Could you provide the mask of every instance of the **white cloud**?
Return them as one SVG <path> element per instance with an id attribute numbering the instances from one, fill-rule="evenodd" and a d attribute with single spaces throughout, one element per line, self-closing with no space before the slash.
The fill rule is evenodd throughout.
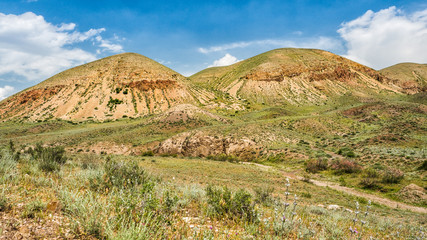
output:
<path id="1" fill-rule="evenodd" d="M 116 52 L 121 52 L 123 51 L 123 47 L 119 44 L 114 44 L 110 42 L 112 41 L 104 40 L 101 36 L 97 36 L 96 39 L 99 43 L 99 46 L 103 48 L 101 51 L 103 52 L 106 51 L 118 53 Z"/>
<path id="2" fill-rule="evenodd" d="M 95 47 L 105 51 L 119 52 L 123 50 L 121 46 L 102 39 L 101 34 L 106 29 L 102 28 L 96 29 L 91 29 L 85 32 L 80 32 L 75 30 L 76 25 L 73 23 L 63 23 L 59 25 L 55 25 L 46 21 L 43 16 L 37 15 L 31 12 L 28 12 L 20 15 L 6 14 L 0 13 L 0 76 L 11 75 L 16 75 L 20 76 L 25 80 L 33 81 L 37 80 L 40 81 L 70 67 L 91 61 L 97 58 L 93 53 L 84 50 L 74 45 L 86 41 L 94 41 Z M 101 38 L 100 41 L 96 40 L 97 36 Z"/>
<path id="3" fill-rule="evenodd" d="M 321 37 L 307 38 L 301 39 L 297 41 L 291 40 L 269 39 L 250 41 L 245 41 L 226 44 L 204 48 L 199 48 L 198 51 L 202 53 L 206 54 L 214 52 L 218 52 L 225 51 L 238 48 L 245 48 L 255 46 L 259 46 L 263 47 L 267 46 L 270 48 L 280 48 L 284 47 L 305 48 L 313 48 L 329 50 L 338 49 L 342 47 L 340 41 L 336 39 L 327 37 Z"/>
<path id="4" fill-rule="evenodd" d="M 14 94 L 15 89 L 13 87 L 9 86 L 5 85 L 7 86 L 1 87 L 0 88 L 0 101 L 11 95 L 13 92 Z"/>
<path id="5" fill-rule="evenodd" d="M 427 63 L 427 9 L 410 14 L 408 14 L 395 7 L 391 7 L 375 12 L 370 10 L 360 17 L 354 20 L 342 24 L 338 32 L 346 43 L 347 50 L 346 57 L 361 63 L 377 69 L 383 68 L 401 62 L 414 62 Z"/>
<path id="6" fill-rule="evenodd" d="M 208 66 L 209 67 L 227 66 L 235 63 L 240 61 L 235 57 L 231 55 L 228 53 L 226 53 L 225 56 L 219 59 L 214 61 L 212 65 Z"/>

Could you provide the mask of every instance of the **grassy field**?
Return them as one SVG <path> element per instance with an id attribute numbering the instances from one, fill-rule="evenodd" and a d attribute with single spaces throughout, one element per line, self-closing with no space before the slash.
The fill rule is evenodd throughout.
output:
<path id="1" fill-rule="evenodd" d="M 367 200 L 302 181 L 290 180 L 288 187 L 286 176 L 272 168 L 238 163 L 221 162 L 195 158 L 150 157 L 113 155 L 103 157 L 93 154 L 81 154 L 63 155 L 67 162 L 58 164 L 56 170 L 50 170 L 36 153 L 21 154 L 18 159 L 10 149 L 2 149 L 1 208 L 2 223 L 0 232 L 7 237 L 14 232 L 9 223 L 19 230 L 29 223 L 50 230 L 38 233 L 36 227 L 29 227 L 29 231 L 48 238 L 54 236 L 84 238 L 132 239 L 161 238 L 228 239 L 275 238 L 344 238 L 381 239 L 385 238 L 404 239 L 422 237 L 427 218 L 422 214 L 390 209 L 373 203 L 367 211 Z M 340 209 L 330 210 L 325 206 L 338 204 Z M 57 151 L 47 148 L 42 148 L 39 152 Z M 356 206 L 357 201 L 360 205 L 360 210 Z M 358 230 L 353 233 L 350 228 Z"/>

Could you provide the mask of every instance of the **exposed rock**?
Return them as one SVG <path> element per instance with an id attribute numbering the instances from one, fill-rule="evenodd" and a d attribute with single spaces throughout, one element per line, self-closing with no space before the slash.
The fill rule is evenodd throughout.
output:
<path id="1" fill-rule="evenodd" d="M 161 154 L 165 153 L 170 154 L 178 154 L 186 156 L 190 156 L 205 157 L 211 155 L 215 155 L 222 154 L 240 156 L 253 151 L 257 152 L 260 148 L 255 142 L 247 138 L 242 138 L 238 139 L 231 137 L 224 137 L 212 136 L 200 131 L 188 132 L 179 134 L 160 143 L 158 147 L 155 151 Z"/>
<path id="2" fill-rule="evenodd" d="M 329 210 L 340 210 L 341 208 L 341 206 L 337 205 L 328 205 L 327 208 Z"/>

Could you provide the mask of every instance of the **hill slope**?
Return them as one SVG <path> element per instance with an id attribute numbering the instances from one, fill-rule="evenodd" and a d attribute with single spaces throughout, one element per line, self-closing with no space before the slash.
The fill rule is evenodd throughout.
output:
<path id="1" fill-rule="evenodd" d="M 405 63 L 400 63 L 380 70 L 380 73 L 392 80 L 396 82 L 396 84 L 400 86 L 407 93 L 412 94 L 422 92 L 427 92 L 427 64 Z"/>
<path id="2" fill-rule="evenodd" d="M 218 90 L 228 93 L 232 96 L 246 99 L 252 102 L 274 104 L 278 103 L 305 104 L 315 104 L 323 102 L 331 97 L 341 96 L 350 92 L 360 96 L 367 96 L 371 93 L 388 92 L 399 92 L 400 88 L 389 83 L 387 79 L 376 71 L 372 69 L 326 51 L 310 49 L 278 49 L 267 52 L 229 66 L 210 68 L 197 73 L 190 77 L 191 81 L 200 86 L 214 90 Z"/>
<path id="3" fill-rule="evenodd" d="M 25 118 L 31 120 L 41 120 L 53 118 L 72 120 L 82 120 L 91 119 L 100 120 L 121 118 L 125 115 L 131 117 L 136 117 L 161 112 L 175 105 L 185 103 L 191 103 L 195 100 L 188 91 L 183 76 L 168 68 L 144 56 L 133 53 L 124 53 L 102 59 L 64 71 L 48 79 L 5 100 L 0 103 L 0 119 Z"/>

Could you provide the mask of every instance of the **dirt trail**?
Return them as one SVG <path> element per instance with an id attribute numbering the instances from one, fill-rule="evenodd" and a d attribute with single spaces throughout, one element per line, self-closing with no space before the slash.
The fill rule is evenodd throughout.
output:
<path id="1" fill-rule="evenodd" d="M 365 198 L 379 204 L 395 209 L 399 209 L 408 210 L 414 212 L 422 213 L 427 214 L 427 208 L 420 207 L 414 206 L 399 202 L 395 201 L 375 195 L 362 192 L 352 188 L 341 186 L 335 183 L 331 182 L 315 180 L 310 179 L 309 181 L 315 185 L 323 187 L 328 187 L 340 191 L 356 196 Z M 274 170 L 281 171 L 285 176 L 295 180 L 303 180 L 304 178 L 300 176 L 295 175 L 294 173 L 286 172 L 272 168 L 271 166 L 266 166 L 261 164 L 244 162 L 243 164 L 247 164 L 254 165 L 261 168 L 265 170 Z"/>

